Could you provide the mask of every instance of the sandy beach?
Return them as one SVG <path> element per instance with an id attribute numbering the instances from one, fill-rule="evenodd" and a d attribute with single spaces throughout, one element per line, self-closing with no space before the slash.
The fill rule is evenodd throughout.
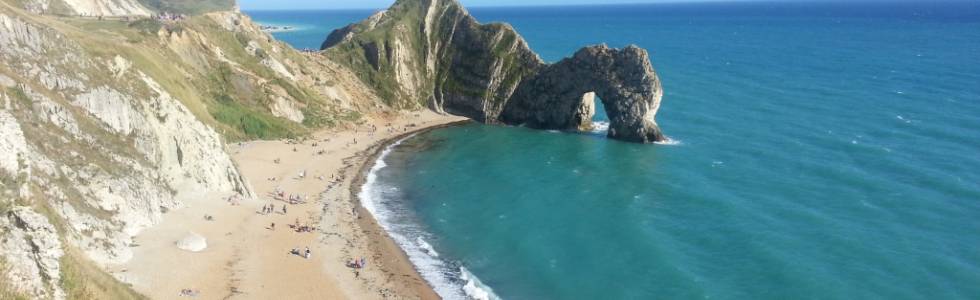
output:
<path id="1" fill-rule="evenodd" d="M 155 299 L 183 298 L 181 290 L 190 290 L 198 299 L 439 299 L 435 293 L 415 270 L 402 251 L 358 203 L 354 192 L 362 181 L 362 171 L 373 163 L 376 153 L 389 142 L 407 134 L 462 121 L 460 117 L 440 115 L 426 111 L 366 117 L 366 122 L 355 127 L 320 132 L 304 141 L 257 141 L 229 145 L 227 149 L 255 191 L 256 198 L 229 202 L 226 195 L 214 195 L 197 199 L 186 199 L 184 208 L 167 213 L 161 223 L 139 233 L 133 259 L 124 264 L 109 267 L 116 277 L 132 284 L 136 290 Z M 190 234 L 206 237 L 208 247 L 198 253 L 177 248 L 177 242 Z M 348 261 L 365 258 L 366 267 L 358 269 L 348 267 Z M 290 196 L 302 198 L 298 203 L 290 204 L 287 200 Z M 276 199 L 276 190 L 282 191 L 284 198 Z M 309 258 L 304 257 L 307 246 L 311 254 Z M 289 253 L 294 248 L 299 250 L 299 255 Z M 272 206 L 272 213 L 263 209 Z M 304 227 L 312 230 L 302 233 Z"/>

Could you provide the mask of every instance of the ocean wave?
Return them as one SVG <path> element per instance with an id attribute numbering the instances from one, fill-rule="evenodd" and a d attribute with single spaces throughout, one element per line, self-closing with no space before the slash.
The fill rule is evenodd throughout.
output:
<path id="1" fill-rule="evenodd" d="M 679 140 L 671 139 L 670 137 L 666 137 L 666 140 L 664 141 L 655 142 L 655 144 L 662 145 L 668 145 L 675 146 L 680 145 L 683 143 Z"/>
<path id="2" fill-rule="evenodd" d="M 460 279 L 466 282 L 462 289 L 468 297 L 475 300 L 498 300 L 501 298 L 493 293 L 492 289 L 485 285 L 474 275 L 464 267 L 460 267 Z"/>
<path id="3" fill-rule="evenodd" d="M 592 125 L 593 125 L 592 132 L 597 133 L 604 133 L 608 131 L 610 124 L 609 122 L 605 121 L 594 121 Z"/>
<path id="4" fill-rule="evenodd" d="M 608 121 L 593 121 L 591 133 L 605 134 L 609 131 L 610 124 Z M 667 137 L 667 140 L 659 142 L 655 142 L 655 144 L 662 145 L 681 145 L 681 141 L 672 139 L 669 137 Z"/>
<path id="5" fill-rule="evenodd" d="M 386 191 L 397 191 L 394 187 L 386 186 L 378 180 L 378 172 L 388 166 L 385 160 L 392 150 L 406 140 L 415 135 L 410 135 L 391 144 L 382 151 L 367 175 L 358 195 L 364 208 L 373 215 L 380 225 L 407 255 L 410 261 L 438 295 L 444 299 L 473 299 L 486 300 L 500 299 L 474 275 L 464 268 L 440 259 L 438 254 L 431 245 L 422 237 L 426 235 L 422 230 L 406 224 L 398 224 L 392 220 L 402 219 L 403 213 L 382 204 L 388 199 Z"/>
<path id="6" fill-rule="evenodd" d="M 421 236 L 420 236 L 416 238 L 416 244 L 427 254 L 433 257 L 439 257 L 439 255 L 430 244 L 425 241 Z"/>

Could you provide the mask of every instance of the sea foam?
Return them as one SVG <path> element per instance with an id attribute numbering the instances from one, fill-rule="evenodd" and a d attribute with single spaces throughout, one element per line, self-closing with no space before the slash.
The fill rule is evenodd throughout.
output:
<path id="1" fill-rule="evenodd" d="M 416 244 L 427 254 L 433 257 L 439 257 L 439 255 L 430 244 L 425 241 L 421 236 L 420 236 L 416 238 Z"/>
<path id="2" fill-rule="evenodd" d="M 680 145 L 682 144 L 680 140 L 671 139 L 670 137 L 666 137 L 666 140 L 664 141 L 655 142 L 655 144 L 662 145 L 671 145 L 673 146 Z"/>
<path id="3" fill-rule="evenodd" d="M 492 300 L 500 298 L 496 295 L 474 275 L 463 267 L 453 268 L 450 263 L 440 259 L 433 246 L 424 240 L 425 233 L 409 224 L 399 224 L 392 221 L 400 218 L 403 213 L 383 203 L 390 200 L 396 200 L 385 196 L 396 196 L 385 191 L 397 191 L 396 187 L 386 186 L 378 180 L 378 173 L 389 165 L 384 161 L 394 148 L 415 135 L 410 135 L 391 144 L 383 150 L 366 176 L 365 181 L 358 196 L 361 200 L 361 205 L 372 214 L 379 224 L 389 235 L 405 252 L 411 262 L 439 296 L 444 299 L 459 299 Z"/>
<path id="4" fill-rule="evenodd" d="M 597 133 L 604 133 L 608 131 L 610 124 L 609 122 L 603 121 L 594 121 L 592 125 L 593 125 L 592 132 Z"/>
<path id="5" fill-rule="evenodd" d="M 493 293 L 492 289 L 485 285 L 474 275 L 464 267 L 460 267 L 460 279 L 466 282 L 462 289 L 469 298 L 477 300 L 498 300 L 501 298 Z"/>

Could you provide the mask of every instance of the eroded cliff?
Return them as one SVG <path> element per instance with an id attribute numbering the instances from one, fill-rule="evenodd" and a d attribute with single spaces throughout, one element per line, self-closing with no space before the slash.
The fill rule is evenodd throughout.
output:
<path id="1" fill-rule="evenodd" d="M 184 200 L 193 197 L 253 197 L 253 193 L 224 148 L 225 141 L 262 138 L 269 139 L 301 136 L 315 129 L 357 121 L 359 114 L 377 108 L 377 97 L 342 66 L 297 51 L 271 38 L 241 13 L 228 11 L 191 16 L 183 20 L 66 18 L 36 14 L 31 8 L 40 1 L 0 1 L 0 298 L 20 296 L 32 299 L 110 299 L 139 297 L 101 270 L 102 266 L 129 260 L 135 234 L 159 222 L 166 212 L 183 207 Z"/>
<path id="2" fill-rule="evenodd" d="M 328 57 L 357 71 L 363 80 L 376 88 L 385 101 L 396 107 L 428 106 L 434 109 L 468 117 L 481 122 L 523 125 L 535 128 L 572 130 L 589 128 L 594 110 L 584 99 L 597 94 L 606 108 L 611 123 L 608 137 L 625 141 L 645 143 L 665 140 L 654 119 L 662 97 L 661 85 L 645 50 L 632 46 L 621 49 L 612 49 L 603 45 L 584 48 L 571 57 L 553 64 L 544 63 L 513 28 L 506 24 L 480 24 L 455 0 L 399 0 L 387 10 L 378 13 L 363 21 L 335 31 L 328 36 L 322 47 Z"/>

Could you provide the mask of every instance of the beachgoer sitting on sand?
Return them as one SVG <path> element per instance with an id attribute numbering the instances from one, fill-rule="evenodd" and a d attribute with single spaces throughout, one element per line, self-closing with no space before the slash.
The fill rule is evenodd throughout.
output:
<path id="1" fill-rule="evenodd" d="M 282 212 L 283 214 L 287 214 L 287 210 L 286 205 L 283 205 Z"/>
<path id="2" fill-rule="evenodd" d="M 273 221 L 270 226 L 270 229 L 274 231 L 275 229 L 275 224 Z"/>
<path id="3" fill-rule="evenodd" d="M 307 259 L 309 259 L 310 258 L 311 252 L 309 248 L 307 246 L 305 250 L 305 256 L 303 256 Z"/>

